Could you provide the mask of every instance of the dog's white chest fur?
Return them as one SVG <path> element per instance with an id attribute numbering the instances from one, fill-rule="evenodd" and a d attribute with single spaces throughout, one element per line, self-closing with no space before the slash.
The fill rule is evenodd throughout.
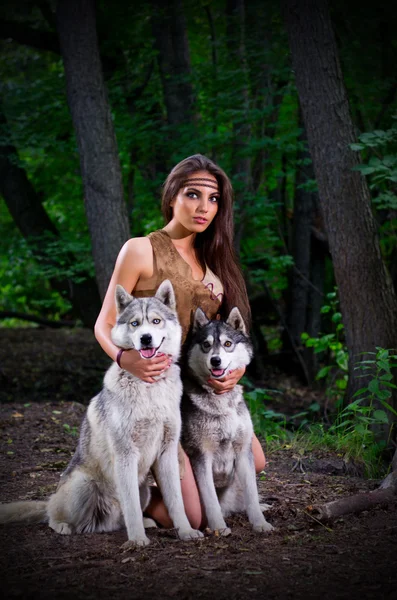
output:
<path id="1" fill-rule="evenodd" d="M 126 372 L 121 371 L 114 363 L 106 374 L 104 382 L 104 392 L 92 402 L 87 412 L 87 417 L 91 425 L 98 434 L 102 442 L 98 449 L 98 439 L 92 446 L 91 453 L 100 453 L 103 461 L 103 454 L 107 449 L 108 459 L 107 464 L 110 472 L 113 468 L 113 456 L 120 451 L 118 441 L 122 447 L 126 442 L 138 459 L 138 480 L 142 482 L 164 446 L 172 440 L 179 439 L 181 423 L 179 409 L 182 387 L 179 375 L 179 367 L 174 364 L 167 370 L 166 375 L 153 384 L 146 384 Z M 106 419 L 102 421 L 101 415 L 106 413 Z"/>

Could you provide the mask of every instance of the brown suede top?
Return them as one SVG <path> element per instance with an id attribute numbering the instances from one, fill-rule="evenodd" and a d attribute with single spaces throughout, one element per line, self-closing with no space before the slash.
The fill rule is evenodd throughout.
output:
<path id="1" fill-rule="evenodd" d="M 170 280 L 175 291 L 177 311 L 182 330 L 182 343 L 183 345 L 192 325 L 195 311 L 199 306 L 210 320 L 216 318 L 221 302 L 219 298 L 213 294 L 211 286 L 207 287 L 201 280 L 195 280 L 192 275 L 191 267 L 182 257 L 176 249 L 169 235 L 163 230 L 158 230 L 148 235 L 153 249 L 153 275 L 148 282 L 148 290 L 136 290 L 132 292 L 135 297 L 147 297 L 154 296 L 159 285 L 166 279 Z"/>

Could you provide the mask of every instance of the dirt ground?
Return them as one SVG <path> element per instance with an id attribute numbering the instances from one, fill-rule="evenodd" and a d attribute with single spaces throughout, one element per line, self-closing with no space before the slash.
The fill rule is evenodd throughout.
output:
<path id="1" fill-rule="evenodd" d="M 268 456 L 267 472 L 257 481 L 261 496 L 273 506 L 266 516 L 277 530 L 270 535 L 253 534 L 245 516 L 239 515 L 229 519 L 232 535 L 224 539 L 208 533 L 202 540 L 181 543 L 173 530 L 152 529 L 147 532 L 153 543 L 147 548 L 124 553 L 121 547 L 126 538 L 125 531 L 103 534 L 59 536 L 46 525 L 8 525 L 0 528 L 0 545 L 1 584 L 4 598 L 142 598 L 214 598 L 229 600 L 251 598 L 361 598 L 394 599 L 397 595 L 397 503 L 353 516 L 347 516 L 326 527 L 316 522 L 307 510 L 309 506 L 375 488 L 378 482 L 342 473 L 340 456 L 312 456 L 311 472 L 291 471 L 296 459 L 287 446 Z M 90 396 L 100 389 L 102 375 L 108 363 L 89 331 L 0 330 L 0 379 L 1 501 L 46 498 L 55 490 L 59 476 L 74 451 L 79 424 Z M 302 401 L 302 393 L 296 392 L 296 403 Z"/>

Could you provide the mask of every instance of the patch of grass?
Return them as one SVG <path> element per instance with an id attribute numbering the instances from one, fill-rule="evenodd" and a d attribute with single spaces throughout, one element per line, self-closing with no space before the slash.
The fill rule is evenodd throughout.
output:
<path id="1" fill-rule="evenodd" d="M 287 447 L 297 454 L 309 454 L 312 452 L 322 452 L 326 451 L 334 453 L 343 458 L 346 462 L 353 461 L 357 464 L 363 465 L 366 476 L 370 478 L 380 477 L 384 474 L 385 468 L 382 458 L 382 453 L 384 448 L 384 444 L 374 441 L 363 443 L 363 436 L 354 431 L 350 432 L 346 435 L 342 435 L 334 431 L 327 430 L 320 422 L 309 426 L 308 430 L 299 430 L 293 433 Z"/>
<path id="2" fill-rule="evenodd" d="M 255 389 L 244 394 L 252 417 L 255 433 L 266 441 L 267 454 L 284 447 L 300 454 L 329 451 L 337 454 L 347 461 L 352 461 L 363 465 L 367 477 L 374 478 L 384 475 L 385 469 L 382 456 L 387 445 L 385 438 L 385 430 L 391 436 L 393 428 L 391 424 L 397 416 L 397 412 L 391 404 L 393 391 L 397 389 L 394 381 L 393 372 L 397 367 L 397 354 L 392 350 L 378 348 L 372 353 L 366 353 L 371 357 L 358 363 L 356 369 L 368 384 L 358 390 L 349 403 L 343 407 L 340 401 L 338 411 L 331 426 L 315 419 L 319 414 L 319 404 L 313 403 L 308 409 L 289 419 L 282 413 L 265 409 L 265 401 L 273 399 L 271 395 L 275 390 Z"/>
<path id="3" fill-rule="evenodd" d="M 257 388 L 244 394 L 252 419 L 255 433 L 261 438 L 265 440 L 267 446 L 272 445 L 281 445 L 290 438 L 291 433 L 287 428 L 287 417 L 283 413 L 277 412 L 271 409 L 266 409 L 265 404 L 265 400 L 272 400 L 271 393 L 280 393 L 279 391 Z"/>

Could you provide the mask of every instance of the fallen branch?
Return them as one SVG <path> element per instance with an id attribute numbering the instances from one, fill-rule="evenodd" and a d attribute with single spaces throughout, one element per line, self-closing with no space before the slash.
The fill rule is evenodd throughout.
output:
<path id="1" fill-rule="evenodd" d="M 323 522 L 331 521 L 343 515 L 347 514 L 358 513 L 371 508 L 375 506 L 382 505 L 397 501 L 397 470 L 395 470 L 384 479 L 379 488 L 371 492 L 358 494 L 349 497 L 334 501 L 321 505 L 315 505 L 307 509 L 320 521 Z M 393 467 L 395 461 L 393 459 Z"/>
<path id="2" fill-rule="evenodd" d="M 54 321 L 36 315 L 23 313 L 12 311 L 0 311 L 0 319 L 14 318 L 16 319 L 23 320 L 36 323 L 43 326 L 52 328 L 73 327 L 77 326 L 75 321 L 64 320 Z"/>

